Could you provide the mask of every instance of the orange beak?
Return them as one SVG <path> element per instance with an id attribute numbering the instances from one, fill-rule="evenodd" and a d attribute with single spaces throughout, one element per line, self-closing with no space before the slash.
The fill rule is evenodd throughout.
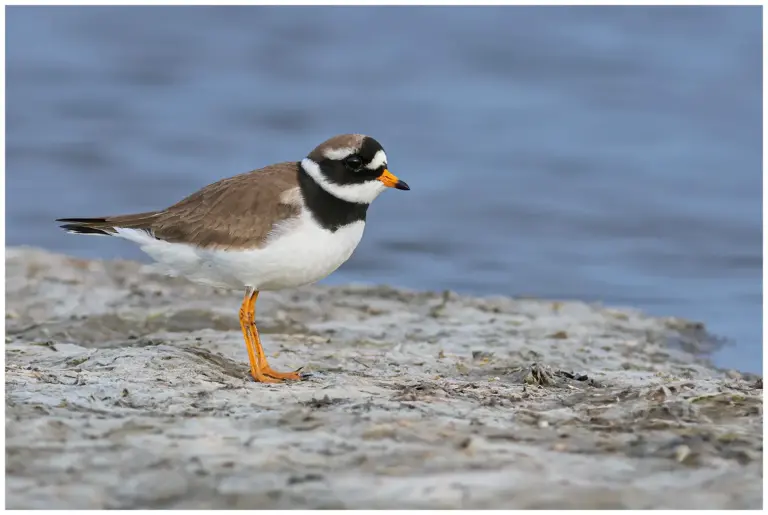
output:
<path id="1" fill-rule="evenodd" d="M 402 190 L 410 190 L 410 187 L 403 181 L 399 179 L 393 174 L 388 171 L 386 168 L 381 175 L 376 179 L 382 182 L 385 186 Z"/>

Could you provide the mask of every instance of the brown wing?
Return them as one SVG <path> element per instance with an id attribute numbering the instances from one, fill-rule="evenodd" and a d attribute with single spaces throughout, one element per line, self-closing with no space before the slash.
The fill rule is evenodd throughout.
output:
<path id="1" fill-rule="evenodd" d="M 301 207 L 285 193 L 298 187 L 297 164 L 288 162 L 277 164 L 216 182 L 207 186 L 163 211 L 101 218 L 81 219 L 60 219 L 65 222 L 73 222 L 62 227 L 72 232 L 96 234 L 113 234 L 115 227 L 147 230 L 156 238 L 171 242 L 188 243 L 207 248 L 242 248 L 260 246 L 276 223 L 298 215 Z"/>
<path id="2" fill-rule="evenodd" d="M 191 243 L 202 247 L 235 248 L 258 246 L 263 242 L 275 223 L 298 215 L 300 207 L 295 204 L 285 203 L 283 193 L 298 186 L 297 163 L 282 163 L 220 181 L 204 188 L 165 210 L 152 220 L 150 229 L 156 238 L 172 242 Z"/>

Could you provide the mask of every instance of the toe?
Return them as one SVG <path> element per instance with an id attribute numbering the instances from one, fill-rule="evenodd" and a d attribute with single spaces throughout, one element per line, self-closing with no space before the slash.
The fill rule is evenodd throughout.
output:
<path id="1" fill-rule="evenodd" d="M 272 370 L 264 371 L 264 374 L 270 377 L 283 380 L 290 380 L 295 381 L 303 379 L 303 375 L 299 370 L 292 372 L 279 372 Z"/>

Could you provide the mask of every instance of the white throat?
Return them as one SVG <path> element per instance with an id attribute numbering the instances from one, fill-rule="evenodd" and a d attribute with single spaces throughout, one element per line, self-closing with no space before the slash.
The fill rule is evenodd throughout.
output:
<path id="1" fill-rule="evenodd" d="M 301 166 L 312 179 L 325 191 L 338 198 L 349 202 L 365 204 L 369 204 L 381 193 L 387 188 L 381 181 L 375 179 L 361 183 L 354 184 L 340 185 L 329 181 L 323 174 L 318 164 L 309 158 L 306 158 L 301 161 Z"/>

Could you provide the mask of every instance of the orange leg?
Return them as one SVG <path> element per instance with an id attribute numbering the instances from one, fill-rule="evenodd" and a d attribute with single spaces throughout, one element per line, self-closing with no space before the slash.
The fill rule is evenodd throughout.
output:
<path id="1" fill-rule="evenodd" d="M 281 381 L 266 376 L 262 371 L 260 364 L 255 352 L 250 332 L 250 317 L 248 316 L 251 299 L 250 291 L 247 291 L 239 312 L 239 319 L 249 358 L 251 375 L 257 382 L 276 383 Z"/>
<path id="2" fill-rule="evenodd" d="M 252 295 L 246 309 L 246 314 L 254 340 L 256 354 L 257 364 L 263 374 L 269 377 L 280 380 L 301 380 L 302 376 L 299 369 L 293 372 L 279 372 L 272 369 L 269 365 L 261 344 L 258 332 L 255 323 L 255 305 L 259 292 L 255 291 Z"/>

